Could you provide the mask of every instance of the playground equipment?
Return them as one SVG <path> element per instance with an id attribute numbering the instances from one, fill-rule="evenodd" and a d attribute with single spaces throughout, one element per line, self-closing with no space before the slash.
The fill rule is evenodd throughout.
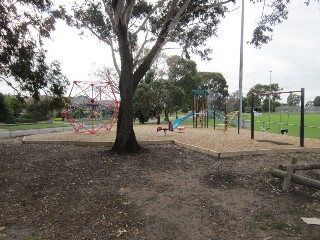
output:
<path id="1" fill-rule="evenodd" d="M 178 119 L 173 122 L 173 127 L 174 129 L 178 128 L 181 123 L 188 118 L 192 116 L 193 116 L 193 112 L 190 113 Z"/>
<path id="2" fill-rule="evenodd" d="M 223 119 L 221 126 L 222 126 L 222 130 L 226 131 L 228 126 L 235 117 L 238 116 L 239 112 L 240 111 L 235 111 L 231 112 L 225 115 L 225 117 Z"/>
<path id="3" fill-rule="evenodd" d="M 239 118 L 239 104 L 240 100 L 238 99 L 229 99 L 225 100 L 225 115 L 222 121 L 221 127 L 222 125 L 222 130 L 226 131 L 228 126 L 231 125 L 232 122 L 236 116 Z M 238 134 L 239 132 L 239 124 L 237 124 L 238 126 Z"/>
<path id="4" fill-rule="evenodd" d="M 172 121 L 168 121 L 168 128 L 163 128 L 162 126 L 158 126 L 157 128 L 157 132 L 162 131 L 164 131 L 165 137 L 166 135 L 166 131 L 174 131 L 174 128 L 172 123 L 170 122 Z"/>
<path id="5" fill-rule="evenodd" d="M 239 111 L 239 107 L 240 101 L 239 99 L 228 99 L 226 100 L 225 101 L 225 112 L 226 114 L 232 112 Z"/>
<path id="6" fill-rule="evenodd" d="M 206 110 L 208 106 L 207 97 L 209 94 L 207 90 L 192 90 L 193 96 L 193 128 L 197 128 L 199 124 L 202 127 L 207 127 L 208 129 L 208 114 Z"/>
<path id="7" fill-rule="evenodd" d="M 304 147 L 304 105 L 305 93 L 305 89 L 303 88 L 301 88 L 301 90 L 285 92 L 277 92 L 257 93 L 252 93 L 251 98 L 251 139 L 254 139 L 254 116 L 255 118 L 254 109 L 254 96 L 265 95 L 270 95 L 287 93 L 291 94 L 297 92 L 301 93 L 301 98 L 300 117 L 300 123 L 299 128 L 300 128 L 299 132 L 300 138 L 300 146 L 303 147 Z M 281 134 L 288 133 L 288 129 L 280 129 L 279 131 Z M 288 116 L 288 120 L 289 120 L 289 114 Z M 270 125 L 270 121 L 269 119 L 269 123 Z M 288 126 L 288 121 L 287 123 Z"/>
<path id="8" fill-rule="evenodd" d="M 98 82 L 78 81 L 74 81 L 69 96 L 70 102 L 66 105 L 63 113 L 66 119 L 72 126 L 75 132 L 86 132 L 94 134 L 101 129 L 105 129 L 110 130 L 113 126 L 117 119 L 119 104 L 111 82 Z"/>

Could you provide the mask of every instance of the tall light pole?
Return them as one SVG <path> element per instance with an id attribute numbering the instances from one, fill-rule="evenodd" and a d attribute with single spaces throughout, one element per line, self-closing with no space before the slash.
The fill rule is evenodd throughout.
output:
<path id="1" fill-rule="evenodd" d="M 240 50 L 240 58 L 239 77 L 239 108 L 238 127 L 238 135 L 240 127 L 242 127 L 242 90 L 243 74 L 243 44 L 244 26 L 244 0 L 242 0 L 242 4 L 241 23 L 241 31 Z"/>
<path id="2" fill-rule="evenodd" d="M 272 71 L 270 69 L 270 76 L 269 81 L 270 79 L 269 88 L 269 127 L 270 125 L 270 120 L 271 106 L 271 75 Z"/>

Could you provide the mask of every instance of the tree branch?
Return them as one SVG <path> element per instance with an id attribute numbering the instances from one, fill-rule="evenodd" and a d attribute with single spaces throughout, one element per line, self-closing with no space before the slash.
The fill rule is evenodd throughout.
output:
<path id="1" fill-rule="evenodd" d="M 148 41 L 147 39 L 148 35 L 148 31 L 149 33 L 148 28 L 147 30 L 144 41 L 141 46 L 138 52 L 137 53 L 136 57 L 134 59 L 134 65 L 133 63 L 134 69 L 138 63 L 139 59 L 140 56 L 145 46 Z"/>
<path id="2" fill-rule="evenodd" d="M 10 82 L 4 78 L 0 76 L 0 80 L 2 80 L 9 86 L 13 89 L 18 93 L 20 93 L 20 89 L 19 91 L 16 87 L 13 86 L 11 82 Z"/>
<path id="3" fill-rule="evenodd" d="M 109 44 L 111 48 L 113 63 L 119 77 L 120 77 L 121 70 L 120 69 L 117 63 L 115 52 L 115 49 L 114 49 L 112 41 L 110 41 L 110 44 Z"/>
<path id="4" fill-rule="evenodd" d="M 220 6 L 233 1 L 234 0 L 225 0 L 227 1 L 218 2 L 217 4 L 217 2 L 207 5 L 197 7 L 194 11 L 190 12 L 186 12 L 184 15 L 196 12 L 201 10 L 205 10 L 219 6 Z"/>
<path id="5" fill-rule="evenodd" d="M 114 0 L 112 1 L 112 5 L 114 12 L 114 28 L 117 29 L 117 27 L 119 24 L 121 17 L 121 11 L 123 8 L 123 6 L 125 2 L 125 0 Z"/>
<path id="6" fill-rule="evenodd" d="M 94 31 L 94 29 L 87 24 L 83 24 L 91 33 L 101 41 L 107 43 L 105 44 L 111 45 L 112 43 L 113 42 L 109 39 L 107 39 L 103 38 Z"/>
<path id="7" fill-rule="evenodd" d="M 175 28 L 183 16 L 189 13 L 185 12 L 191 1 L 192 0 L 185 0 L 180 8 L 176 14 L 175 9 L 177 6 L 178 0 L 173 0 L 168 11 L 166 18 L 159 35 L 154 45 L 149 53 L 146 57 L 141 65 L 137 69 L 134 73 L 133 78 L 133 84 L 134 90 L 144 75 L 150 68 L 154 61 L 157 57 L 165 43 L 166 43 L 166 39 L 170 31 Z M 233 0 L 225 0 L 227 1 L 218 2 L 197 8 L 193 11 L 200 11 L 203 7 L 203 9 L 207 9 L 226 4 Z"/>
<path id="8" fill-rule="evenodd" d="M 133 8 L 135 4 L 135 0 L 127 0 L 125 5 L 124 7 L 124 11 L 120 14 L 122 15 L 121 18 L 122 23 L 127 25 L 127 27 L 130 20 Z"/>
<path id="9" fill-rule="evenodd" d="M 149 20 L 151 16 L 157 9 L 158 7 L 159 9 L 159 6 L 163 4 L 164 0 L 160 0 L 162 1 L 159 1 L 147 16 L 143 22 L 137 30 L 132 34 L 133 36 L 137 35 L 146 24 L 148 20 Z"/>
<path id="10" fill-rule="evenodd" d="M 184 13 L 188 6 L 191 1 L 192 0 L 186 0 L 183 4 L 180 9 L 171 22 L 169 27 L 168 30 L 170 31 L 175 28 L 181 19 L 184 15 Z"/>
<path id="11" fill-rule="evenodd" d="M 113 27 L 114 27 L 114 18 L 112 13 L 112 9 L 108 6 L 107 0 L 103 0 L 103 2 L 105 10 L 107 13 L 111 22 Z"/>

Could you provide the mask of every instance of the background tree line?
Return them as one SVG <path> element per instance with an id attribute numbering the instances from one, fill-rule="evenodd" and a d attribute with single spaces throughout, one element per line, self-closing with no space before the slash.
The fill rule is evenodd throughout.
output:
<path id="1" fill-rule="evenodd" d="M 228 95 L 228 87 L 227 82 L 221 73 L 207 72 L 198 72 L 197 65 L 194 61 L 177 56 L 171 56 L 166 58 L 167 74 L 162 73 L 163 69 L 158 69 L 156 66 L 150 69 L 143 80 L 138 86 L 134 96 L 134 117 L 138 119 L 140 123 L 144 123 L 151 118 L 156 117 L 158 125 L 160 122 L 160 114 L 164 112 L 165 120 L 168 120 L 168 113 L 176 114 L 176 119 L 178 111 L 187 112 L 193 109 L 193 97 L 192 90 L 199 89 L 211 89 L 222 96 L 217 104 L 217 110 L 222 110 L 223 105 L 223 101 Z"/>
<path id="2" fill-rule="evenodd" d="M 9 124 L 16 123 L 26 123 L 44 121 L 55 117 L 62 118 L 61 108 L 63 108 L 63 104 L 60 100 L 58 105 L 54 98 L 45 98 L 38 101 L 33 101 L 31 98 L 29 101 L 25 101 L 25 99 L 21 99 L 18 94 L 17 96 L 7 95 L 0 93 L 0 123 L 5 123 Z"/>

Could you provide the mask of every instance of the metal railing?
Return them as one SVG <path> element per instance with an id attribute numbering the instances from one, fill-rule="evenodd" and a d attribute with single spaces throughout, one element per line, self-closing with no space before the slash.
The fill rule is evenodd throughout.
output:
<path id="1" fill-rule="evenodd" d="M 9 138 L 23 136 L 29 135 L 33 135 L 45 133 L 56 132 L 68 131 L 72 130 L 72 128 L 69 123 L 66 123 L 65 126 L 50 126 L 46 127 L 42 126 L 49 123 L 47 122 L 39 122 L 37 123 L 32 123 L 12 124 L 0 124 L 0 138 Z M 34 126 L 30 128 L 33 124 Z M 18 128 L 15 126 L 19 126 Z"/>

